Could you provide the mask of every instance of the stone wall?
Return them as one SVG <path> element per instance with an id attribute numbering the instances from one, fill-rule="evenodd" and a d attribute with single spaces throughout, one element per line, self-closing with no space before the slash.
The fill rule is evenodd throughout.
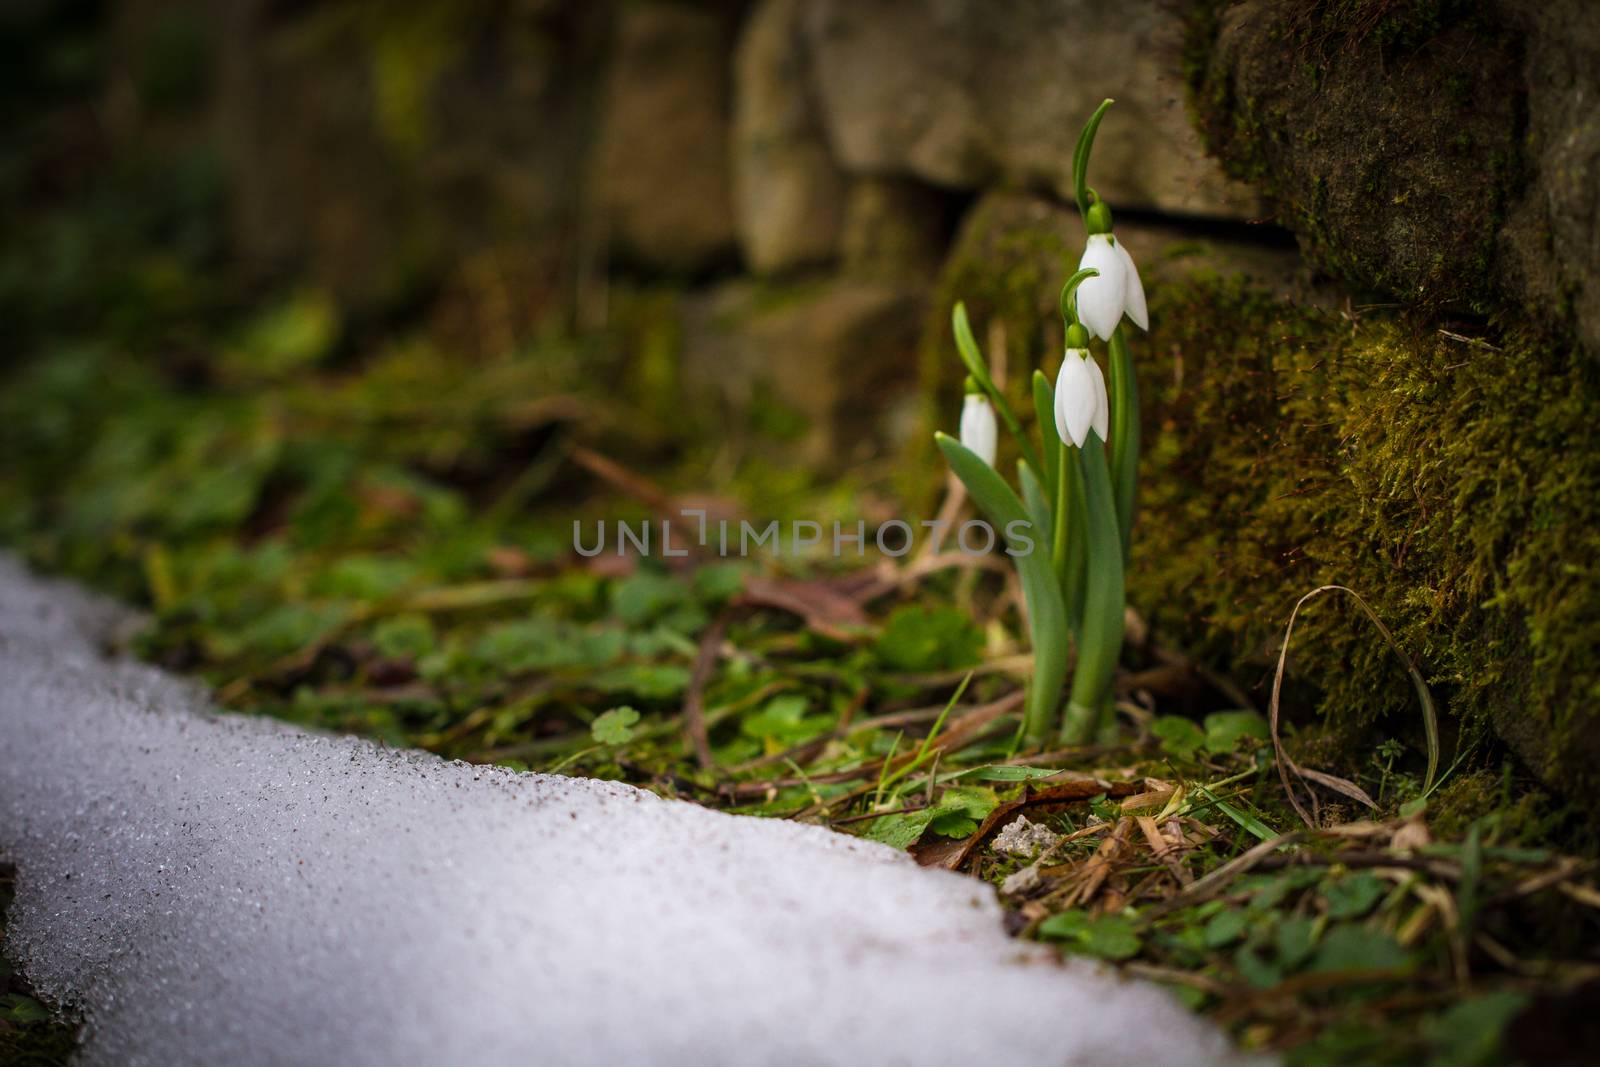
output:
<path id="1" fill-rule="evenodd" d="M 620 267 L 692 280 L 743 273 L 780 277 L 877 255 L 866 215 L 899 214 L 911 258 L 938 259 L 954 232 L 950 211 L 997 187 L 1070 202 L 1070 153 L 1079 124 L 1104 95 L 1119 101 L 1097 144 L 1096 183 L 1118 211 L 1288 226 L 1311 264 L 1356 291 L 1481 314 L 1510 305 L 1600 345 L 1599 125 L 1600 27 L 1586 0 L 1451 2 L 1415 0 L 1138 0 L 1113 6 L 1089 1 L 865 0 L 472 0 L 459 4 L 290 3 L 285 0 L 122 0 L 114 9 L 116 54 L 138 92 L 120 92 L 113 112 L 129 127 L 152 127 L 185 62 L 173 60 L 175 27 L 204 35 L 210 72 L 205 122 L 227 166 L 236 254 L 263 271 L 308 266 L 348 304 L 376 306 L 426 288 L 484 246 L 541 246 L 570 273 Z"/>

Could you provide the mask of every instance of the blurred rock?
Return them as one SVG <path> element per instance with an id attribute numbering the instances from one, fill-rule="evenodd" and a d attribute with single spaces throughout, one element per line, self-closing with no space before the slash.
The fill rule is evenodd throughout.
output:
<path id="1" fill-rule="evenodd" d="M 1246 187 L 1228 179 L 1204 151 L 1187 118 L 1177 60 L 1182 24 L 1162 0 L 1136 0 L 1115 4 L 1083 0 L 1024 0 L 1001 7 L 975 0 L 951 0 L 913 5 L 887 0 L 817 0 L 805 8 L 804 44 L 813 64 L 815 90 L 833 152 L 847 171 L 910 176 L 954 188 L 977 188 L 1002 182 L 1047 189 L 1068 200 L 1072 197 L 1071 158 L 1080 127 L 1105 96 L 1119 101 L 1098 137 L 1090 183 L 1115 206 L 1238 218 L 1257 214 L 1257 197 Z"/>
<path id="2" fill-rule="evenodd" d="M 1570 315 L 1581 343 L 1590 354 L 1600 355 L 1600 21 L 1590 0 L 1507 0 L 1509 20 L 1527 32 L 1523 73 L 1527 89 L 1527 154 L 1535 178 L 1521 201 L 1512 209 L 1502 234 L 1508 253 L 1502 280 L 1546 317 Z"/>
<path id="3" fill-rule="evenodd" d="M 491 8 L 479 4 L 410 6 L 379 10 L 353 0 L 311 6 L 254 0 L 221 0 L 210 8 L 216 53 L 214 127 L 229 172 L 233 241 L 240 258 L 258 275 L 307 267 L 315 282 L 358 311 L 379 311 L 435 285 L 465 254 L 495 244 L 557 249 L 572 239 L 593 108 L 593 75 L 605 42 L 606 10 L 572 0 L 518 0 Z"/>
<path id="4" fill-rule="evenodd" d="M 102 110 L 111 133 L 122 137 L 153 132 L 149 128 L 176 117 L 186 119 L 204 100 L 214 75 L 206 4 L 201 0 L 122 0 L 107 13 L 106 42 L 106 97 Z"/>
<path id="5" fill-rule="evenodd" d="M 793 445 L 784 451 L 787 462 L 830 471 L 878 452 L 891 434 L 881 417 L 894 402 L 916 391 L 915 346 L 925 304 L 925 285 L 854 279 L 829 279 L 795 283 L 784 289 L 747 281 L 731 281 L 686 299 L 683 374 L 685 391 L 731 415 L 728 425 L 748 425 L 754 408 L 768 403 L 801 419 Z"/>
<path id="6" fill-rule="evenodd" d="M 611 55 L 595 174 L 596 194 L 613 247 L 626 259 L 672 270 L 696 270 L 732 256 L 735 244 L 728 159 L 731 111 L 728 60 L 732 37 L 730 21 L 720 10 L 687 3 L 644 2 L 620 5 Z"/>
<path id="7" fill-rule="evenodd" d="M 922 182 L 910 179 L 865 177 L 853 180 L 846 201 L 844 228 L 840 236 L 840 252 L 843 268 L 852 274 L 877 277 L 931 279 L 937 271 L 953 230 L 957 205 L 949 194 Z"/>
<path id="8" fill-rule="evenodd" d="M 844 209 L 846 183 L 831 155 L 814 108 L 809 65 L 799 24 L 801 0 L 765 0 L 752 12 L 739 40 L 735 64 L 735 89 L 732 158 L 735 215 L 744 261 L 756 272 L 773 273 L 828 260 L 835 256 Z"/>

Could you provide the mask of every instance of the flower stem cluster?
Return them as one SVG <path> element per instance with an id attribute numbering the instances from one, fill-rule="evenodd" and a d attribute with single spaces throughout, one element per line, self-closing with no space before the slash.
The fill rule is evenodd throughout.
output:
<path id="1" fill-rule="evenodd" d="M 1123 331 L 1123 319 L 1147 331 L 1148 315 L 1142 282 L 1128 250 L 1115 236 L 1110 208 L 1086 183 L 1095 132 L 1112 100 L 1097 109 L 1080 135 L 1074 159 L 1074 180 L 1087 238 L 1081 262 L 1062 288 L 1060 304 L 1064 325 L 1064 354 L 1053 385 L 1042 370 L 1035 370 L 1032 383 L 1039 449 L 991 378 L 962 305 L 957 303 L 952 318 L 957 349 L 969 372 L 958 440 L 938 433 L 936 441 L 978 508 L 1002 528 L 1022 521 L 1044 535 L 1034 541 L 1051 546 L 1049 553 L 1014 554 L 1028 609 L 1035 664 L 1024 720 L 1024 736 L 1030 745 L 1046 745 L 1054 732 L 1064 744 L 1089 744 L 1107 724 L 1112 683 L 1123 640 L 1126 559 L 1134 520 L 1139 434 L 1137 381 Z M 1018 445 L 1018 494 L 995 469 L 999 416 Z M 1109 382 L 1091 348 L 1095 339 L 1108 344 Z M 1074 667 L 1064 710 L 1061 701 L 1070 661 Z"/>

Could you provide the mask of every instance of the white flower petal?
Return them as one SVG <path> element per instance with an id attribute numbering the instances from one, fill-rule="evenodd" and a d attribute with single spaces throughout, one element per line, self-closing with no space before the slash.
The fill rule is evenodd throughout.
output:
<path id="1" fill-rule="evenodd" d="M 1095 387 L 1093 374 L 1088 367 L 1085 350 L 1069 349 L 1066 353 L 1056 383 L 1054 409 L 1058 434 L 1062 440 L 1081 448 L 1093 423 L 1095 411 Z"/>
<path id="2" fill-rule="evenodd" d="M 1097 361 L 1090 357 L 1085 359 L 1085 363 L 1091 374 L 1093 382 L 1093 409 L 1091 425 L 1103 443 L 1108 440 L 1109 404 L 1105 378 Z"/>
<path id="3" fill-rule="evenodd" d="M 1076 291 L 1079 320 L 1093 335 L 1107 341 L 1121 318 L 1127 301 L 1126 288 L 1127 264 L 1106 234 L 1090 235 L 1078 269 L 1095 269 L 1100 273 L 1082 282 Z"/>
<path id="4" fill-rule="evenodd" d="M 1125 265 L 1126 273 L 1125 311 L 1130 320 L 1142 330 L 1149 331 L 1148 314 L 1144 289 L 1136 266 L 1124 243 L 1119 240 L 1114 243 L 1114 248 Z"/>
<path id="5" fill-rule="evenodd" d="M 997 425 L 994 411 L 987 397 L 973 392 L 965 396 L 960 422 L 960 442 L 987 464 L 993 467 L 997 446 Z"/>

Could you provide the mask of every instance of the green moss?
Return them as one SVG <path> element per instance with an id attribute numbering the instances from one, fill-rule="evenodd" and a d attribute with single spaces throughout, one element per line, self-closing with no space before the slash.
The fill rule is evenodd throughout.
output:
<path id="1" fill-rule="evenodd" d="M 1442 839 L 1463 838 L 1474 824 L 1487 829 L 1491 840 L 1513 841 L 1523 847 L 1532 847 L 1547 842 L 1554 809 L 1550 796 L 1538 790 L 1519 789 L 1511 765 L 1498 770 L 1484 768 L 1468 772 L 1448 781 L 1429 802 L 1427 818 L 1431 831 Z"/>
<path id="2" fill-rule="evenodd" d="M 1343 315 L 1290 308 L 1237 283 L 1204 279 L 1152 291 L 1153 335 L 1140 347 L 1147 400 L 1144 505 L 1130 585 L 1135 602 L 1165 634 L 1179 636 L 1214 662 L 1232 664 L 1247 682 L 1266 683 L 1293 602 L 1317 585 L 1338 582 L 1359 592 L 1389 624 L 1450 710 L 1467 719 L 1488 719 L 1537 772 L 1575 787 L 1593 782 L 1600 653 L 1592 643 L 1600 612 L 1600 434 L 1591 415 L 1600 402 L 1596 371 L 1578 353 L 1532 333 L 1504 328 L 1489 342 L 1465 344 L 1405 318 L 1351 320 Z M 1392 713 L 1391 732 L 1417 722 L 1414 697 L 1393 656 L 1365 618 L 1348 605 L 1326 600 L 1309 606 L 1295 635 L 1292 674 L 1315 688 L 1316 704 L 1285 706 L 1292 718 L 1317 711 L 1354 726 Z"/>
<path id="3" fill-rule="evenodd" d="M 1268 15 L 1282 21 L 1311 75 L 1316 76 L 1319 60 L 1335 49 L 1375 46 L 1392 58 L 1421 48 L 1454 24 L 1478 15 L 1481 5 L 1469 0 L 1291 0 L 1279 3 Z M 1191 85 L 1198 84 L 1229 8 L 1236 6 L 1241 0 L 1196 0 L 1185 10 L 1185 36 L 1180 68 Z"/>

